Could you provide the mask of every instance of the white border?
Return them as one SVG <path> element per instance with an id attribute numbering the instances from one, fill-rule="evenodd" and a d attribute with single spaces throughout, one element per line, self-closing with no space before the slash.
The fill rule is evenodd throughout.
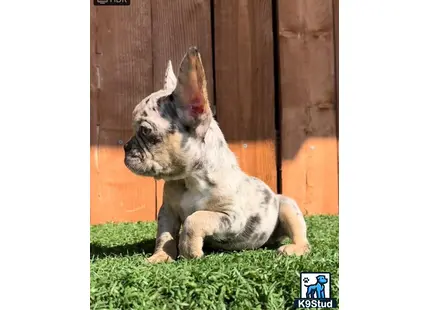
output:
<path id="1" fill-rule="evenodd" d="M 0 101 L 1 105 L 0 120 L 1 147 L 0 170 L 1 185 L 0 189 L 1 249 L 0 262 L 1 304 L 3 309 L 89 309 L 89 213 L 89 133 L 90 5 L 88 1 L 20 1 L 2 1 L 0 12 Z"/>
<path id="2" fill-rule="evenodd" d="M 424 1 L 358 1 L 344 1 L 340 0 L 340 134 L 339 141 L 340 169 L 340 309 L 402 309 L 425 308 L 426 297 L 417 295 L 419 283 L 427 283 L 429 278 L 428 264 L 430 260 L 424 249 L 429 247 L 429 190 L 430 132 L 429 95 L 430 49 L 428 32 L 430 28 L 429 3 Z"/>

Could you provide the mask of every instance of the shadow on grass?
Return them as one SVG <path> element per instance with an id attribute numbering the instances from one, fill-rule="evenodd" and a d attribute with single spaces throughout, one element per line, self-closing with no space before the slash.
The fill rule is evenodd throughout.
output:
<path id="1" fill-rule="evenodd" d="M 153 239 L 144 240 L 138 243 L 122 245 L 110 247 L 95 243 L 90 243 L 90 259 L 98 259 L 108 257 L 114 257 L 118 256 L 122 257 L 127 256 L 131 256 L 137 254 L 152 255 L 155 247 L 155 238 Z M 222 252 L 226 252 L 225 250 L 212 248 L 209 246 L 205 245 L 203 249 L 206 254 L 214 254 Z M 268 249 L 273 250 L 280 246 L 280 243 L 275 243 L 277 244 L 266 245 L 261 248 Z"/>
<path id="2" fill-rule="evenodd" d="M 153 239 L 144 240 L 140 242 L 132 244 L 128 244 L 110 247 L 106 246 L 96 243 L 90 243 L 90 258 L 96 259 L 103 258 L 110 256 L 131 256 L 137 254 L 152 254 L 154 250 L 155 244 L 155 238 Z"/>

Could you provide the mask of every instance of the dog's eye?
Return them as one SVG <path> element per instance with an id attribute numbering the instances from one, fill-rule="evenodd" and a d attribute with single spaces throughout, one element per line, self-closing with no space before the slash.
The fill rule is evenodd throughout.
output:
<path id="1" fill-rule="evenodd" d="M 140 134 L 144 136 L 147 136 L 151 134 L 152 133 L 152 129 L 148 127 L 141 126 L 140 129 Z"/>

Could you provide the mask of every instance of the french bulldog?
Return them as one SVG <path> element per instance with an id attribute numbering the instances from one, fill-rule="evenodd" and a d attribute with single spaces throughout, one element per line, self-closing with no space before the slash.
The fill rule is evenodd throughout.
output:
<path id="1" fill-rule="evenodd" d="M 302 255 L 310 252 L 306 224 L 302 213 L 294 200 L 285 196 L 276 194 L 262 181 L 255 177 L 249 176 L 240 169 L 234 153 L 230 150 L 225 138 L 213 116 L 207 92 L 207 83 L 200 53 L 196 47 L 190 47 L 181 61 L 177 78 L 174 74 L 171 61 L 168 62 L 163 88 L 151 94 L 136 105 L 132 117 L 132 125 L 134 134 L 124 146 L 126 167 L 135 174 L 165 180 L 162 205 L 159 211 L 155 251 L 147 262 L 153 263 L 175 261 L 180 256 L 186 259 L 199 258 L 204 255 L 203 248 L 204 243 L 213 249 L 231 250 L 255 249 L 267 245 L 280 245 L 278 252 L 288 255 Z M 291 244 L 281 245 L 282 241 L 289 236 Z"/>

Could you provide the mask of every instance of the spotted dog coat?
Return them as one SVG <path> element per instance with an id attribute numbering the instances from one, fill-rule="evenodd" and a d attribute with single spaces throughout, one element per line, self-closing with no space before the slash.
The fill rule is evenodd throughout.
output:
<path id="1" fill-rule="evenodd" d="M 162 206 L 159 211 L 156 247 L 153 255 L 149 258 L 149 262 L 160 262 L 171 261 L 177 258 L 178 254 L 186 258 L 197 258 L 203 256 L 203 243 L 215 248 L 230 250 L 254 249 L 269 244 L 281 241 L 287 236 L 292 239 L 292 243 L 278 248 L 280 253 L 300 255 L 311 251 L 306 234 L 306 226 L 302 213 L 294 200 L 274 193 L 266 184 L 257 178 L 247 175 L 241 170 L 220 129 L 212 114 L 207 94 L 206 79 L 200 55 L 196 47 L 191 47 L 182 59 L 177 78 L 173 72 L 171 62 L 168 63 L 163 89 L 153 93 L 140 102 L 133 111 L 133 124 L 134 134 L 124 146 L 125 154 L 125 165 L 135 174 L 165 180 Z"/>

